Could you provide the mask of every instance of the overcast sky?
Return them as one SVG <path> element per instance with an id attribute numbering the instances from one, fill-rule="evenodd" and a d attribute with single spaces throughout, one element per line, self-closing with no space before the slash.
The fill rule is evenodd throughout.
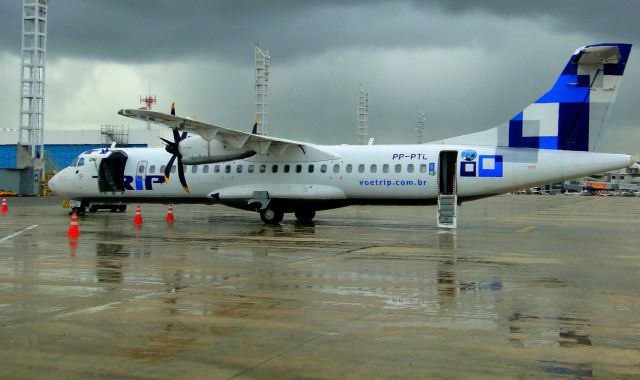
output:
<path id="1" fill-rule="evenodd" d="M 178 113 L 231 128 L 249 130 L 253 120 L 254 94 L 253 48 L 256 41 L 269 50 L 271 61 L 269 88 L 269 135 L 318 143 L 354 143 L 356 139 L 358 88 L 360 83 L 369 91 L 369 130 L 376 143 L 414 143 L 417 106 L 427 115 L 425 140 L 433 140 L 487 129 L 506 121 L 550 88 L 574 50 L 583 45 L 604 42 L 623 42 L 635 44 L 610 122 L 599 145 L 604 151 L 640 154 L 640 45 L 639 1 L 566 0 L 510 1 L 443 0 L 439 1 L 295 1 L 53 0 L 49 6 L 46 105 L 46 129 L 99 129 L 102 123 L 121 124 L 143 129 L 143 125 L 116 115 L 117 109 L 140 107 L 139 98 L 150 90 L 158 99 L 157 110 L 168 112 L 172 100 L 177 103 Z M 0 13 L 0 128 L 17 128 L 18 108 L 21 0 L 1 0 Z"/>

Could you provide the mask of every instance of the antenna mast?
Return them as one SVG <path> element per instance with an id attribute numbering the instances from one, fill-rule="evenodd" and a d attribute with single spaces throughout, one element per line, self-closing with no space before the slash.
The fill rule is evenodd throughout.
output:
<path id="1" fill-rule="evenodd" d="M 39 181 L 44 173 L 44 144 L 43 140 L 45 105 L 45 62 L 47 47 L 47 0 L 23 0 L 22 13 L 21 79 L 20 92 L 19 149 L 25 149 L 30 159 L 25 162 L 19 159 L 18 168 L 34 167 L 35 180 Z"/>
<path id="2" fill-rule="evenodd" d="M 270 57 L 267 49 L 261 49 L 256 42 L 255 51 L 255 87 L 256 101 L 254 109 L 255 118 L 259 120 L 256 133 L 260 135 L 268 135 L 268 83 L 270 63 Z"/>
<path id="3" fill-rule="evenodd" d="M 357 143 L 360 145 L 364 145 L 368 143 L 367 139 L 368 137 L 368 92 L 360 85 L 359 93 L 358 114 L 358 138 Z"/>
<path id="4" fill-rule="evenodd" d="M 150 85 L 149 87 L 149 92 L 147 96 L 140 96 L 140 103 L 142 103 L 146 104 L 146 109 L 151 111 L 153 104 L 157 103 L 157 100 L 155 95 L 151 95 L 150 92 Z M 150 129 L 150 123 L 147 119 L 146 125 L 147 123 L 147 129 Z"/>

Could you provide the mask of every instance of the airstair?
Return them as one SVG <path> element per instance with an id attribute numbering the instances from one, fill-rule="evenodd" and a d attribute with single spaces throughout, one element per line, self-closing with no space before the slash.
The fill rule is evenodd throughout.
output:
<path id="1" fill-rule="evenodd" d="M 457 161 L 457 151 L 441 151 L 439 157 L 438 188 L 438 197 L 437 224 L 438 228 L 444 228 L 453 229 L 457 228 L 457 205 L 458 207 L 456 171 Z"/>
<path id="2" fill-rule="evenodd" d="M 454 194 L 440 194 L 438 197 L 438 207 L 437 226 L 440 228 L 449 228 L 453 229 L 457 228 L 457 196 L 454 192 Z"/>

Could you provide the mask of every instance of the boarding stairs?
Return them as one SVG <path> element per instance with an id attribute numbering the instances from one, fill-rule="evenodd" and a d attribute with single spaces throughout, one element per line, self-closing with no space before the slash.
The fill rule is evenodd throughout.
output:
<path id="1" fill-rule="evenodd" d="M 457 196 L 454 192 L 454 194 L 440 194 L 438 197 L 438 213 L 437 226 L 440 228 L 449 228 L 453 229 L 457 228 Z"/>

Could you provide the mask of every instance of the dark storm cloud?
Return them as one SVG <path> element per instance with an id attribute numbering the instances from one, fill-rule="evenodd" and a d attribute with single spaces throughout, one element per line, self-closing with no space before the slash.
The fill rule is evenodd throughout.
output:
<path id="1" fill-rule="evenodd" d="M 491 28 L 491 17 L 528 19 L 549 18 L 549 24 L 561 31 L 587 34 L 596 40 L 617 39 L 632 41 L 640 39 L 640 28 L 634 19 L 640 13 L 636 1 L 610 2 L 579 0 L 561 2 L 546 0 L 533 2 L 444 0 L 431 2 L 367 1 L 290 1 L 282 0 L 258 1 L 238 0 L 234 1 L 114 0 L 57 0 L 51 2 L 49 12 L 49 44 L 53 59 L 64 56 L 95 58 L 103 60 L 147 62 L 161 60 L 178 60 L 192 56 L 211 56 L 228 61 L 249 63 L 247 47 L 260 40 L 278 55 L 280 62 L 341 48 L 376 48 L 458 46 L 475 42 L 479 34 Z M 0 38 L 0 49 L 19 52 L 20 16 L 21 1 L 0 1 L 0 25 L 4 26 Z M 487 16 L 484 21 L 469 24 L 467 28 L 446 29 L 433 22 L 433 17 L 450 18 L 460 14 L 480 14 Z"/>

